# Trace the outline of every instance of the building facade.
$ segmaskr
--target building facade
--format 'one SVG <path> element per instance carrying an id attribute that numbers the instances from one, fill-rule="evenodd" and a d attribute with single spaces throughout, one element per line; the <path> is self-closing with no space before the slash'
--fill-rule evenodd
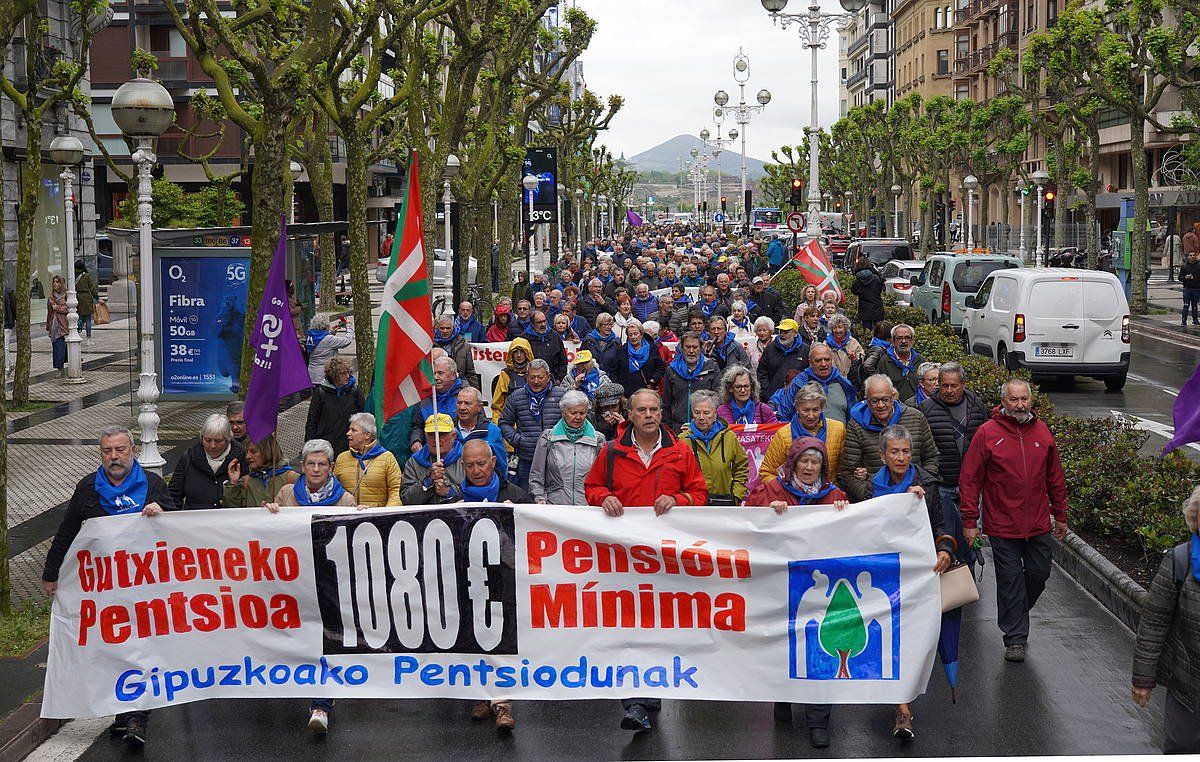
<path id="1" fill-rule="evenodd" d="M 851 20 L 843 26 L 838 35 L 845 38 L 846 65 L 843 80 L 844 94 L 848 109 L 880 100 L 890 106 L 894 97 L 895 68 L 893 27 L 891 15 L 893 0 L 871 0 L 862 10 L 852 16 Z"/>
<path id="2" fill-rule="evenodd" d="M 895 100 L 915 93 L 926 99 L 954 94 L 952 78 L 954 62 L 953 6 L 951 0 L 898 0 L 892 15 L 895 38 Z"/>

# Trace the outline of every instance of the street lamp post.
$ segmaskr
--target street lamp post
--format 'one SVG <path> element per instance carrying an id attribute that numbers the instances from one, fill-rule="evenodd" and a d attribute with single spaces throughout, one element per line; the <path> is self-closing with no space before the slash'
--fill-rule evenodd
<path id="1" fill-rule="evenodd" d="M 74 384 L 83 383 L 81 360 L 81 338 L 78 328 L 78 298 L 76 287 L 74 232 L 74 185 L 75 177 L 72 167 L 82 160 L 84 149 L 82 142 L 72 135 L 59 135 L 54 138 L 49 149 L 52 160 L 64 168 L 60 176 L 63 186 L 65 241 L 68 333 L 66 339 L 67 351 L 66 382 Z"/>
<path id="2" fill-rule="evenodd" d="M 898 184 L 894 184 L 890 189 L 894 199 L 893 228 L 893 232 L 895 236 L 900 237 L 899 218 L 899 199 L 902 189 Z M 906 238 L 907 236 L 902 236 Z"/>
<path id="3" fill-rule="evenodd" d="M 857 225 L 857 223 L 854 218 L 851 206 L 853 195 L 852 191 L 847 190 L 844 193 L 845 202 L 844 213 L 849 214 L 852 221 Z M 847 224 L 847 234 L 851 233 Z"/>
<path id="4" fill-rule="evenodd" d="M 1031 178 L 1035 184 L 1037 193 L 1037 213 L 1035 259 L 1035 266 L 1044 266 L 1045 248 L 1043 239 L 1042 222 L 1044 207 L 1044 187 L 1049 180 L 1049 174 L 1042 169 L 1032 173 Z"/>
<path id="5" fill-rule="evenodd" d="M 138 181 L 139 261 L 139 289 L 141 342 L 138 398 L 141 404 L 139 412 L 140 446 L 139 460 L 142 466 L 159 474 L 165 463 L 158 446 L 158 429 L 160 421 L 156 403 L 160 395 L 155 367 L 155 313 L 152 288 L 152 169 L 157 160 L 153 150 L 155 141 L 174 121 L 173 101 L 169 92 L 156 81 L 140 76 L 121 85 L 111 98 L 111 114 L 122 133 L 136 141 L 137 148 L 131 158 L 137 167 Z"/>
<path id="6" fill-rule="evenodd" d="M 818 96 L 818 61 L 817 50 L 825 48 L 833 23 L 858 13 L 866 6 L 868 0 L 838 0 L 845 13 L 841 14 L 822 13 L 817 1 L 813 0 L 804 14 L 786 14 L 782 12 L 789 0 L 761 0 L 761 5 L 781 28 L 785 28 L 791 23 L 797 23 L 803 46 L 810 49 L 811 57 L 810 87 L 811 91 L 810 118 L 807 132 L 809 136 L 809 170 L 807 235 L 810 240 L 816 240 L 821 234 L 820 210 L 819 149 Z"/>
<path id="7" fill-rule="evenodd" d="M 493 196 L 491 200 L 493 215 L 493 244 L 498 244 L 498 208 L 499 204 L 497 196 Z"/>
<path id="8" fill-rule="evenodd" d="M 966 190 L 967 194 L 967 226 L 966 237 L 967 251 L 969 252 L 973 250 L 975 246 L 973 234 L 973 212 L 975 192 L 979 185 L 978 179 L 973 174 L 968 174 L 963 180 L 963 186 Z"/>
<path id="9" fill-rule="evenodd" d="M 1025 215 L 1026 207 L 1025 203 L 1027 186 L 1024 180 L 1018 180 L 1016 184 L 1016 191 L 1018 195 L 1019 212 L 1020 216 L 1019 225 L 1019 249 L 1018 253 L 1021 260 L 1024 264 L 1027 254 L 1025 232 Z"/>
<path id="10" fill-rule="evenodd" d="M 823 199 L 824 199 L 825 211 L 832 211 L 831 205 L 832 201 L 832 195 L 828 191 L 824 191 L 822 195 Z"/>
<path id="11" fill-rule="evenodd" d="M 564 249 L 563 236 L 562 205 L 562 198 L 566 189 L 563 184 L 558 183 L 556 188 L 557 224 L 557 242 L 556 247 L 558 256 L 561 256 Z"/>
<path id="12" fill-rule="evenodd" d="M 303 171 L 302 165 L 295 161 L 289 161 L 290 191 L 291 200 L 288 219 L 289 225 L 296 223 L 297 211 L 297 202 L 296 185 Z"/>
<path id="13" fill-rule="evenodd" d="M 461 280 L 459 264 L 457 260 L 457 253 L 454 249 L 452 238 L 451 219 L 451 206 L 455 200 L 451 191 L 451 180 L 459 174 L 461 164 L 457 156 L 452 153 L 447 156 L 445 167 L 443 171 L 443 201 L 444 245 L 446 252 L 446 260 L 451 268 L 452 311 L 457 310 L 461 297 Z"/>
<path id="14" fill-rule="evenodd" d="M 575 248 L 580 252 L 582 251 L 582 242 L 581 240 L 583 233 L 581 226 L 581 211 L 583 195 L 583 190 L 577 188 L 574 193 L 575 203 L 575 216 L 574 239 Z"/>
<path id="15" fill-rule="evenodd" d="M 526 192 L 526 206 L 525 217 L 522 221 L 522 228 L 526 233 L 526 272 L 532 283 L 531 266 L 532 250 L 535 244 L 535 236 L 530 226 L 532 216 L 533 194 L 539 183 L 537 177 L 531 174 L 526 174 L 522 180 L 522 185 Z"/>
<path id="16" fill-rule="evenodd" d="M 599 217 L 599 237 L 605 237 L 605 225 L 608 200 L 605 195 L 600 195 L 597 199 L 600 208 Z"/>
<path id="17" fill-rule="evenodd" d="M 717 106 L 732 112 L 736 121 L 741 127 L 741 146 L 740 185 L 744 231 L 749 231 L 749 209 L 744 207 L 747 185 L 746 142 L 746 131 L 752 115 L 762 112 L 772 99 L 771 92 L 762 88 L 756 95 L 757 105 L 748 104 L 745 99 L 745 86 L 748 80 L 749 59 L 740 48 L 734 59 L 734 76 L 739 88 L 739 103 L 729 106 L 729 95 L 723 90 L 718 90 L 714 95 L 714 101 Z M 772 3 L 780 0 L 771 0 Z"/>

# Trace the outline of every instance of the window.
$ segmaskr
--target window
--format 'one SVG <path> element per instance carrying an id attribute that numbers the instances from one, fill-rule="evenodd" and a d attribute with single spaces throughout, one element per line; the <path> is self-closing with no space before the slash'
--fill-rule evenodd
<path id="1" fill-rule="evenodd" d="M 1007 269 L 1017 266 L 1013 263 L 1005 261 L 972 259 L 960 262 L 954 271 L 952 280 L 955 290 L 961 293 L 968 293 L 976 291 L 987 276 L 996 270 Z"/>
<path id="2" fill-rule="evenodd" d="M 1024 28 L 1027 33 L 1034 29 L 1036 21 L 1036 4 L 1035 0 L 1027 0 L 1025 10 L 1025 21 Z"/>
<path id="3" fill-rule="evenodd" d="M 941 287 L 944 276 L 945 264 L 943 260 L 935 260 L 932 264 L 929 271 L 929 285 L 936 287 Z"/>
<path id="4" fill-rule="evenodd" d="M 986 306 L 994 283 L 994 279 L 988 278 L 979 289 L 975 297 L 975 308 L 982 308 Z"/>
<path id="5" fill-rule="evenodd" d="M 943 9 L 939 7 L 935 9 L 935 13 L 934 28 L 939 29 L 943 28 Z"/>
<path id="6" fill-rule="evenodd" d="M 995 300 L 993 304 L 993 308 L 998 311 L 1011 311 L 1015 302 L 1016 290 L 1016 285 L 1015 281 L 1009 278 L 996 278 L 994 284 Z"/>
<path id="7" fill-rule="evenodd" d="M 1057 0 L 1047 0 L 1047 5 L 1046 24 L 1047 28 L 1053 27 L 1056 22 L 1058 14 L 1058 5 Z"/>
<path id="8" fill-rule="evenodd" d="M 937 51 L 937 74 L 942 75 L 949 74 L 949 51 L 944 49 Z"/>

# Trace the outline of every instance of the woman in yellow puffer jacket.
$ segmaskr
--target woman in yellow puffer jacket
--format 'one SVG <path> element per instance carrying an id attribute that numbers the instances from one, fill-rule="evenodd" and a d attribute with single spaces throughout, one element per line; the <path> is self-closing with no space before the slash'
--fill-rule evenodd
<path id="1" fill-rule="evenodd" d="M 370 507 L 398 506 L 402 504 L 400 498 L 402 472 L 395 456 L 378 443 L 375 417 L 368 413 L 357 413 L 350 416 L 347 437 L 350 449 L 338 456 L 334 466 L 334 474 L 347 492 L 353 495 L 356 505 Z"/>

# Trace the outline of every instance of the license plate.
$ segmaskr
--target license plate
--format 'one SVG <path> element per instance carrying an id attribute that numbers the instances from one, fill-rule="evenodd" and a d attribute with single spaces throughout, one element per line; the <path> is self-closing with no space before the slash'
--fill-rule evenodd
<path id="1" fill-rule="evenodd" d="M 1070 358 L 1074 356 L 1074 345 L 1070 344 L 1035 344 L 1034 349 L 1035 357 L 1058 358 Z"/>

